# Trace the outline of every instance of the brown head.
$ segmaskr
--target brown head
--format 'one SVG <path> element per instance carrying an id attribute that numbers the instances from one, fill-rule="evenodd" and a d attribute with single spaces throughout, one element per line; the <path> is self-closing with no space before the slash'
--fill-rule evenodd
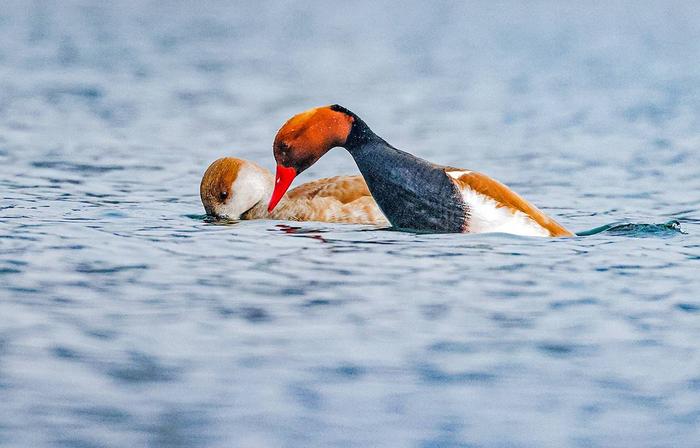
<path id="1" fill-rule="evenodd" d="M 308 168 L 332 148 L 338 146 L 344 146 L 352 129 L 354 118 L 349 111 L 337 105 L 315 108 L 294 116 L 283 125 L 276 135 L 273 146 L 273 151 L 277 164 L 277 170 L 274 191 L 268 207 L 268 211 L 272 211 L 289 187 L 296 176 Z"/>
<path id="2" fill-rule="evenodd" d="M 266 201 L 272 188 L 272 177 L 269 172 L 256 164 L 245 160 L 231 157 L 225 157 L 214 161 L 208 168 L 204 174 L 200 186 L 200 198 L 207 214 L 219 217 L 233 219 L 240 219 L 243 214 L 262 201 Z"/>

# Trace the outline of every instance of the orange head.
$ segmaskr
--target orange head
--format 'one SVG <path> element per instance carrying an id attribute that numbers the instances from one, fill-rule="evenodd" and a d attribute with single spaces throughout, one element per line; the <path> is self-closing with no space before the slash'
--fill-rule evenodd
<path id="1" fill-rule="evenodd" d="M 273 150 L 277 165 L 275 187 L 267 210 L 272 211 L 289 187 L 296 176 L 309 167 L 333 147 L 345 145 L 352 128 L 354 117 L 345 109 L 336 105 L 312 109 L 294 116 L 283 125 L 276 135 L 273 146 Z"/>

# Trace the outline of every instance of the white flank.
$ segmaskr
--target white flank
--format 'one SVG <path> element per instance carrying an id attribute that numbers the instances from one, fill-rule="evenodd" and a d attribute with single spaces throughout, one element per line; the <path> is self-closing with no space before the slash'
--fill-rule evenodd
<path id="1" fill-rule="evenodd" d="M 499 207 L 497 202 L 491 198 L 468 188 L 462 190 L 463 198 L 469 209 L 470 215 L 468 219 L 468 233 L 497 232 L 521 235 L 526 236 L 535 236 L 550 237 L 549 231 L 541 226 L 535 221 L 521 211 L 514 211 L 510 207 L 504 206 Z"/>
<path id="2" fill-rule="evenodd" d="M 446 174 L 451 177 L 455 179 L 459 179 L 462 175 L 469 174 L 473 171 L 466 170 L 462 170 L 460 171 L 446 171 Z"/>

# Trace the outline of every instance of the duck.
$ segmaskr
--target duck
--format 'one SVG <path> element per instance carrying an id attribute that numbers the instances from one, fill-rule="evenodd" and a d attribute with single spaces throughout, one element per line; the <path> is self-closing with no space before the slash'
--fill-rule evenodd
<path id="1" fill-rule="evenodd" d="M 336 104 L 311 109 L 291 117 L 279 130 L 273 142 L 273 153 L 277 164 L 275 186 L 268 207 L 268 211 L 273 211 L 295 178 L 315 163 L 333 147 L 343 147 L 350 153 L 376 202 L 392 227 L 402 230 L 432 233 L 477 233 L 496 232 L 527 236 L 555 237 L 574 236 L 571 232 L 502 183 L 480 172 L 435 164 L 392 146 L 372 131 L 364 121 L 345 107 Z"/>
<path id="2" fill-rule="evenodd" d="M 296 221 L 313 221 L 339 223 L 366 224 L 381 226 L 388 226 L 388 222 L 373 199 L 363 178 L 357 175 L 349 176 L 338 176 L 311 181 L 293 189 L 281 198 L 279 205 L 274 211 L 267 211 L 267 203 L 274 188 L 274 177 L 270 171 L 253 162 L 233 157 L 223 157 L 213 162 L 204 173 L 200 185 L 200 197 L 206 213 L 212 217 L 234 220 L 266 219 Z"/>

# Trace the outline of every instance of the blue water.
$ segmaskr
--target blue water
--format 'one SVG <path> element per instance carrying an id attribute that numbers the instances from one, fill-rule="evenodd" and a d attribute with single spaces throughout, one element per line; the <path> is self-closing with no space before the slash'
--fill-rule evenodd
<path id="1" fill-rule="evenodd" d="M 700 443 L 700 8 L 695 2 L 429 2 L 204 2 L 3 0 L 0 7 L 0 447 L 108 447 L 697 447 Z M 295 112 L 328 103 L 343 103 L 394 145 L 436 162 L 482 171 L 506 183 L 575 231 L 622 223 L 590 237 L 539 239 L 502 235 L 420 235 L 348 225 L 254 221 L 224 224 L 204 220 L 197 192 L 201 174 L 213 159 L 230 154 L 272 167 L 271 142 L 278 127 Z M 335 149 L 298 180 L 357 171 L 346 152 Z"/>

